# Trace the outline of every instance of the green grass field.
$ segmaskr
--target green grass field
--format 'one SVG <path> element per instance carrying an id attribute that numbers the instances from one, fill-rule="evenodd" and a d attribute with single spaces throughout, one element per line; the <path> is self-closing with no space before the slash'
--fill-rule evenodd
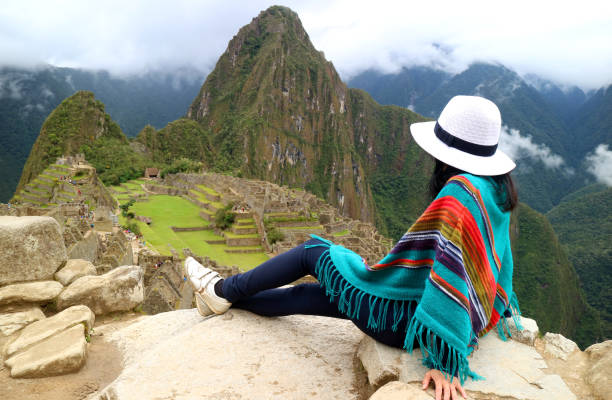
<path id="1" fill-rule="evenodd" d="M 165 195 L 151 195 L 146 202 L 138 201 L 129 209 L 137 215 L 149 217 L 154 221 L 150 226 L 137 220 L 147 246 L 164 255 L 171 255 L 171 249 L 176 250 L 182 257 L 182 248 L 188 248 L 198 256 L 207 256 L 222 265 L 236 265 L 245 270 L 252 268 L 269 259 L 264 253 L 240 254 L 231 254 L 224 251 L 228 247 L 224 245 L 210 245 L 204 241 L 224 239 L 210 231 L 182 232 L 173 232 L 170 226 L 183 227 L 191 227 L 208 226 L 210 223 L 199 216 L 200 208 L 182 197 Z M 121 217 L 121 223 L 125 224 L 125 220 Z M 115 196 L 119 198 L 123 196 Z"/>

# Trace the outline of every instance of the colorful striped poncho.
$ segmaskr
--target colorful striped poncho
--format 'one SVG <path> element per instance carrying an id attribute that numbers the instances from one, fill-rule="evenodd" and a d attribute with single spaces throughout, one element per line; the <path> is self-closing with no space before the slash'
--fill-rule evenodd
<path id="1" fill-rule="evenodd" d="M 467 357 L 477 344 L 478 339 L 497 325 L 501 336 L 505 341 L 503 315 L 508 312 L 514 316 L 519 314 L 517 299 L 512 290 L 513 262 L 509 235 L 510 213 L 502 210 L 500 204 L 504 201 L 493 179 L 462 173 L 450 179 L 427 209 L 387 255 L 377 264 L 370 266 L 357 254 L 343 247 L 324 241 L 329 248 L 320 257 L 315 270 L 319 280 L 329 297 L 338 299 L 340 311 L 350 318 L 357 318 L 362 305 L 370 308 L 368 328 L 396 330 L 401 318 L 411 318 L 407 329 L 404 347 L 410 352 L 416 338 L 422 351 L 425 365 L 442 371 L 451 376 L 458 376 L 462 384 L 467 377 L 481 378 L 469 369 Z M 393 313 L 393 326 L 385 326 L 388 313 Z"/>

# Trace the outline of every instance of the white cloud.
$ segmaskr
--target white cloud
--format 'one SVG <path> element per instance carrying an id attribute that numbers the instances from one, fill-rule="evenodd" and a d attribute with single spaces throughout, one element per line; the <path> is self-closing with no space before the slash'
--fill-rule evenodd
<path id="1" fill-rule="evenodd" d="M 503 126 L 502 129 L 499 144 L 499 148 L 517 163 L 522 159 L 528 158 L 541 161 L 547 168 L 554 169 L 563 167 L 565 163 L 562 157 L 552 152 L 550 148 L 545 145 L 533 143 L 531 136 L 521 136 L 519 130 L 513 129 Z M 567 168 L 567 172 L 573 172 Z"/>
<path id="2" fill-rule="evenodd" d="M 587 171 L 594 175 L 598 181 L 607 185 L 608 186 L 612 186 L 612 152 L 606 144 L 600 144 L 591 153 L 586 156 L 585 161 L 587 167 Z"/>
<path id="3" fill-rule="evenodd" d="M 387 72 L 397 71 L 401 66 L 423 64 L 458 72 L 474 61 L 497 61 L 523 74 L 531 72 L 561 83 L 578 84 L 585 88 L 600 87 L 612 82 L 612 3 L 599 0 L 583 0 L 577 8 L 575 2 L 556 0 L 498 2 L 487 0 L 444 1 L 354 0 L 286 0 L 281 2 L 298 13 L 316 48 L 323 51 L 345 78 L 371 66 Z M 50 63 L 55 65 L 110 70 L 116 73 L 139 73 L 152 69 L 187 66 L 209 71 L 237 31 L 270 5 L 269 0 L 202 1 L 188 0 L 165 1 L 157 0 L 109 0 L 102 2 L 75 0 L 52 2 L 43 0 L 4 2 L 0 12 L 0 52 L 4 64 L 23 64 Z"/>

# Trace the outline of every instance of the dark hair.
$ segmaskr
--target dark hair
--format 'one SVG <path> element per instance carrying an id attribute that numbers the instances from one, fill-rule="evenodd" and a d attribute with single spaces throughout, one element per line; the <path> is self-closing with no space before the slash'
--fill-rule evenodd
<path id="1" fill-rule="evenodd" d="M 429 182 L 429 193 L 432 200 L 436 197 L 448 180 L 454 176 L 466 172 L 449 165 L 435 158 L 435 167 Z M 518 194 L 516 186 L 509 172 L 508 173 L 491 177 L 495 182 L 499 192 L 503 192 L 501 198 L 505 200 L 500 205 L 504 211 L 512 211 L 518 203 Z"/>

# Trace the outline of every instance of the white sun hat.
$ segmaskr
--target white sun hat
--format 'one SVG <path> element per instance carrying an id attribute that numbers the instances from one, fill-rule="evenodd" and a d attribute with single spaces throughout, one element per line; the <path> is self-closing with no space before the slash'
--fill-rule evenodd
<path id="1" fill-rule="evenodd" d="M 498 107 L 491 101 L 481 97 L 473 96 L 455 96 L 448 103 L 442 111 L 437 121 L 424 122 L 412 124 L 410 128 L 413 137 L 421 148 L 437 159 L 451 166 L 472 174 L 488 176 L 505 174 L 515 168 L 515 163 L 504 153 L 497 148 L 501 130 L 501 117 Z"/>

